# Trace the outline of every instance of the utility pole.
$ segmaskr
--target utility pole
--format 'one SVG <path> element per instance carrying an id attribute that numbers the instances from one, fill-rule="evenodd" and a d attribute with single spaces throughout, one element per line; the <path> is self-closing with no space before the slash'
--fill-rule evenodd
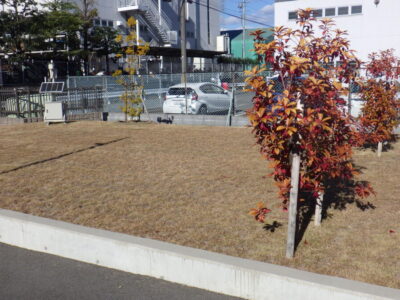
<path id="1" fill-rule="evenodd" d="M 180 13 L 180 20 L 181 42 L 181 70 L 182 74 L 181 81 L 184 85 L 185 103 L 185 114 L 189 113 L 188 112 L 187 86 L 187 61 L 186 40 L 186 0 L 182 0 L 181 2 Z"/>
<path id="2" fill-rule="evenodd" d="M 245 56 L 245 41 L 246 25 L 245 20 L 246 22 L 246 4 L 249 2 L 246 0 L 242 0 L 239 4 L 239 8 L 242 9 L 242 57 L 244 60 Z"/>
<path id="3" fill-rule="evenodd" d="M 182 73 L 181 82 L 186 84 L 187 80 L 186 76 L 187 68 L 187 61 L 186 40 L 186 13 L 187 15 L 186 8 L 186 0 L 181 0 L 180 15 L 180 22 L 181 42 L 181 67 Z"/>

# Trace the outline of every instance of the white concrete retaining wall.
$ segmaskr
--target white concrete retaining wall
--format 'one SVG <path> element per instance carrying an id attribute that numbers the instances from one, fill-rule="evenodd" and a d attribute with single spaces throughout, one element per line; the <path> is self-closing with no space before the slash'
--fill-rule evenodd
<path id="1" fill-rule="evenodd" d="M 148 239 L 139 238 L 127 235 L 100 230 L 42 218 L 6 210 L 0 210 L 0 242 L 32 250 L 43 252 L 133 273 L 150 276 L 181 284 L 248 299 L 295 300 L 334 300 L 400 299 L 400 290 L 392 289 L 334 277 L 326 276 L 255 261 L 242 259 Z"/>

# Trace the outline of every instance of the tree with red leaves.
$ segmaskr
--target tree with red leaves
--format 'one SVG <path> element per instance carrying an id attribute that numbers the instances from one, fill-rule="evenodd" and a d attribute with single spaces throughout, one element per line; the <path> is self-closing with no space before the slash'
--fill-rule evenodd
<path id="1" fill-rule="evenodd" d="M 365 103 L 361 111 L 360 121 L 362 137 L 364 138 L 364 143 L 370 144 L 374 144 L 378 143 L 378 158 L 381 154 L 383 141 L 384 142 L 392 139 L 394 128 L 399 124 L 398 119 L 400 103 L 396 95 L 398 91 L 396 81 L 400 75 L 400 62 L 398 58 L 394 56 L 393 50 L 391 49 L 378 53 L 372 53 L 369 57 L 370 61 L 366 65 L 367 76 L 372 77 L 365 82 L 361 84 L 361 95 Z"/>
<path id="2" fill-rule="evenodd" d="M 355 131 L 355 127 L 346 112 L 343 96 L 349 92 L 345 86 L 355 78 L 355 70 L 361 64 L 349 48 L 349 43 L 343 31 L 333 29 L 334 23 L 329 19 L 323 19 L 317 22 L 319 34 L 316 33 L 313 27 L 316 22 L 312 15 L 312 9 L 298 10 L 298 24 L 300 29 L 295 30 L 284 27 L 277 27 L 273 30 L 274 41 L 265 44 L 261 31 L 254 32 L 255 40 L 255 51 L 264 64 L 248 72 L 247 83 L 255 93 L 252 109 L 247 112 L 263 157 L 270 161 L 273 169 L 272 176 L 278 186 L 283 210 L 287 209 L 289 204 L 289 225 L 287 257 L 293 257 L 298 194 L 297 188 L 301 194 L 306 194 L 316 202 L 316 217 L 318 225 L 321 218 L 322 199 L 327 182 L 332 179 L 351 180 L 357 172 L 351 162 L 352 146 L 359 144 L 359 136 Z M 356 190 L 359 196 L 365 196 L 373 192 L 369 184 L 359 184 Z M 270 211 L 259 205 L 252 213 L 258 221 L 263 222 L 265 218 L 261 215 Z M 271 81 L 261 75 L 268 65 L 278 77 Z"/>

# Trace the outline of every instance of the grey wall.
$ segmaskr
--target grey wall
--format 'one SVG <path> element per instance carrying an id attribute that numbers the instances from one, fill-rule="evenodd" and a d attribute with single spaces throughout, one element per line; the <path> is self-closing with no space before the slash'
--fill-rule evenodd
<path id="1" fill-rule="evenodd" d="M 219 34 L 220 22 L 219 12 L 212 8 L 220 8 L 221 5 L 219 0 L 197 0 L 193 3 L 188 5 L 188 20 L 186 24 L 189 35 L 187 35 L 187 45 L 189 49 L 216 50 L 216 38 Z M 100 19 L 125 22 L 128 17 L 134 15 L 143 24 L 144 20 L 133 12 L 118 12 L 118 0 L 96 0 L 96 6 Z M 168 16 L 172 22 L 172 30 L 179 32 L 179 4 L 180 0 L 173 0 L 170 2 L 162 2 L 162 9 Z M 151 34 L 143 32 L 143 38 L 148 41 L 151 39 Z M 64 0 L 75 3 L 79 6 L 82 6 L 82 0 Z M 140 0 L 143 1 L 152 1 L 157 5 L 159 0 Z M 179 36 L 178 37 L 178 44 L 173 47 L 180 47 Z M 210 9 L 206 8 L 209 3 Z"/>

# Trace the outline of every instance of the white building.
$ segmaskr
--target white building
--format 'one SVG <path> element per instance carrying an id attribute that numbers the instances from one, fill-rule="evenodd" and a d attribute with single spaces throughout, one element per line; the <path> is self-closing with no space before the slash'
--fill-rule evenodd
<path id="1" fill-rule="evenodd" d="M 296 26 L 296 13 L 297 9 L 313 8 L 317 17 L 328 17 L 333 19 L 339 29 L 348 31 L 350 43 L 350 48 L 356 50 L 356 54 L 361 60 L 366 61 L 370 53 L 392 48 L 396 50 L 396 55 L 400 57 L 400 0 L 333 0 L 329 1 L 317 0 L 275 0 L 275 26 L 284 26 L 292 28 Z"/>

